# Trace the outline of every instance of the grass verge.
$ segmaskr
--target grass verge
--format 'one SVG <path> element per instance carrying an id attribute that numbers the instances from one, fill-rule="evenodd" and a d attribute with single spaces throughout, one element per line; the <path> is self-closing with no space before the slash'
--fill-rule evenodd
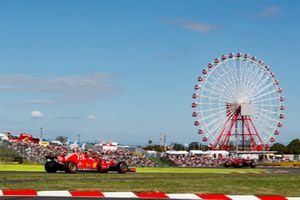
<path id="1" fill-rule="evenodd" d="M 266 171 L 265 169 L 261 169 L 243 168 L 239 168 L 241 169 L 235 168 L 137 168 L 137 172 L 142 173 L 186 173 L 221 173 L 240 172 L 264 172 Z"/>
<path id="2" fill-rule="evenodd" d="M 227 169 L 223 168 L 137 168 L 137 172 L 140 173 L 220 173 L 241 172 L 263 172 L 267 170 L 261 169 L 244 168 L 240 169 L 232 168 Z M 18 164 L 0 164 L 0 171 L 29 171 L 34 172 L 32 171 L 40 172 L 44 172 L 44 166 L 42 165 L 38 165 Z"/>
<path id="3" fill-rule="evenodd" d="M 28 174 L 17 172 L 16 173 L 0 174 L 0 189 L 24 189 L 47 190 L 97 190 L 109 192 L 112 191 L 133 191 L 135 192 L 160 191 L 168 193 L 219 193 L 224 194 L 265 195 L 299 196 L 300 196 L 300 173 L 272 174 L 233 174 L 201 173 L 153 173 L 119 174 L 115 173 L 107 174 L 89 173 L 73 174 L 55 173 L 57 174 L 35 173 Z"/>
<path id="4" fill-rule="evenodd" d="M 33 171 L 40 172 L 45 171 L 43 165 L 39 165 L 25 164 L 0 164 L 0 171 L 22 171 L 35 172 Z"/>
<path id="5" fill-rule="evenodd" d="M 264 166 L 273 166 L 288 167 L 300 167 L 300 162 L 274 162 L 272 163 L 265 163 Z"/>

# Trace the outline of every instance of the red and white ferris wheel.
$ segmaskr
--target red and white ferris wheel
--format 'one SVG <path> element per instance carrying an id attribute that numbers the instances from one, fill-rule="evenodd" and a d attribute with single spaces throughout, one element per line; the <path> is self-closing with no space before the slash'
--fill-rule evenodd
<path id="1" fill-rule="evenodd" d="M 255 56 L 251 57 L 247 54 L 238 53 L 236 54 L 230 53 L 228 57 L 224 54 L 221 58 L 217 58 L 202 71 L 202 75 L 198 77 L 198 82 L 195 86 L 195 92 L 192 97 L 194 101 L 191 106 L 194 110 L 192 115 L 195 119 L 194 124 L 197 128 L 198 133 L 202 136 L 203 142 L 208 142 L 210 149 L 219 149 L 228 150 L 232 149 L 247 150 L 264 150 L 269 149 L 271 143 L 275 142 L 275 137 L 280 134 L 279 129 L 283 126 L 282 121 L 284 117 L 283 111 L 285 108 L 283 104 L 284 100 L 282 94 L 282 90 L 279 86 L 279 82 L 275 77 L 275 75 L 263 61 L 258 61 Z"/>

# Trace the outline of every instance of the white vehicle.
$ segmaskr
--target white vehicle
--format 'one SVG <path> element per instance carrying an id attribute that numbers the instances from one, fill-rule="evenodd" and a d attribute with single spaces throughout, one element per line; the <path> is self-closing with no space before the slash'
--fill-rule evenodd
<path id="1" fill-rule="evenodd" d="M 53 145 L 61 145 L 63 144 L 59 141 L 51 141 L 50 144 Z"/>
<path id="2" fill-rule="evenodd" d="M 0 140 L 9 140 L 8 136 L 6 134 L 2 133 L 0 133 Z"/>

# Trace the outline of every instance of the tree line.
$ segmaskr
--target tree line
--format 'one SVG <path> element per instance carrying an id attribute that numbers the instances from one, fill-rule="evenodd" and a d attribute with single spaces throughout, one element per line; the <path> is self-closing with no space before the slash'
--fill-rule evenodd
<path id="1" fill-rule="evenodd" d="M 287 145 L 286 145 L 279 143 L 275 143 L 272 145 L 270 150 L 273 151 L 277 151 L 278 154 L 295 154 L 299 155 L 300 153 L 300 139 L 294 139 Z"/>

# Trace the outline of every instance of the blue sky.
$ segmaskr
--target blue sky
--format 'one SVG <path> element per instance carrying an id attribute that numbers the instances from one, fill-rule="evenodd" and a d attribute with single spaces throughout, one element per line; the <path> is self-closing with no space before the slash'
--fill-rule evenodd
<path id="1" fill-rule="evenodd" d="M 299 137 L 298 116 L 300 112 L 299 101 L 300 94 L 299 85 L 300 70 L 298 66 L 300 25 L 300 1 L 243 1 L 235 0 L 213 1 L 183 1 L 176 0 L 154 1 L 90 1 L 16 1 L 0 1 L 0 120 L 0 128 L 14 133 L 29 132 L 38 137 L 40 125 L 45 128 L 45 133 L 49 139 L 59 135 L 66 135 L 75 140 L 77 134 L 81 134 L 83 140 L 112 140 L 124 143 L 143 144 L 150 139 L 158 143 L 160 133 L 166 133 L 168 142 L 187 143 L 201 139 L 195 132 L 191 115 L 191 96 L 196 79 L 205 65 L 216 57 L 229 52 L 247 52 L 265 61 L 277 75 L 283 89 L 287 107 L 284 127 L 277 141 L 286 142 L 292 138 Z M 33 110 L 41 112 L 43 116 L 38 119 L 31 116 Z"/>

